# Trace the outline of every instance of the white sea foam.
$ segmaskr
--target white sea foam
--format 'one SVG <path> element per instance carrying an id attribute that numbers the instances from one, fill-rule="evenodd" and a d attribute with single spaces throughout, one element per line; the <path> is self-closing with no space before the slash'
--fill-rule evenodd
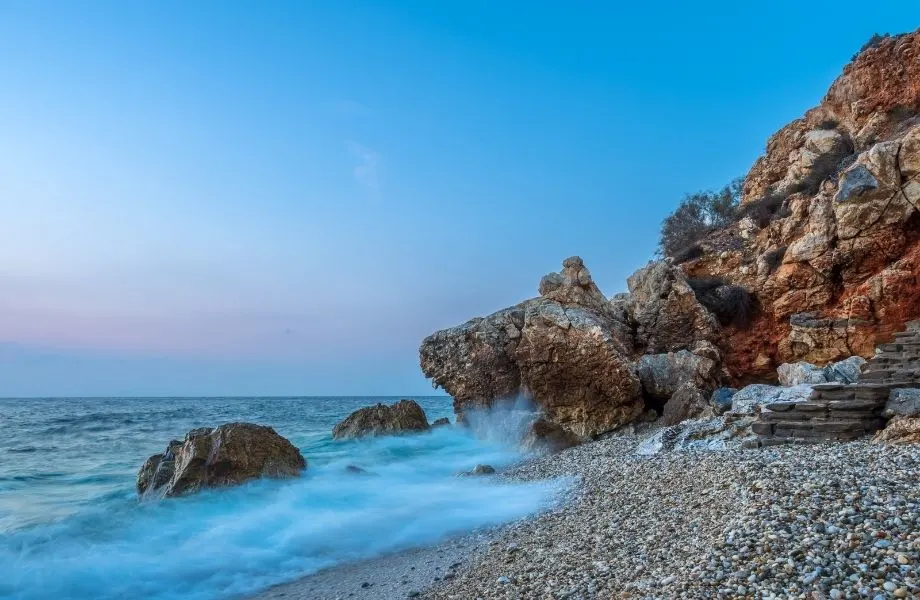
<path id="1" fill-rule="evenodd" d="M 476 415 L 473 430 L 490 438 L 484 441 L 459 428 L 441 428 L 425 434 L 332 444 L 331 461 L 311 466 L 301 480 L 265 481 L 179 499 L 139 504 L 128 490 L 97 505 L 56 522 L 25 528 L 0 536 L 0 597 L 24 600 L 55 598 L 66 599 L 146 598 L 163 600 L 224 598 L 254 592 L 340 562 L 361 559 L 404 548 L 434 543 L 448 535 L 514 520 L 547 507 L 564 482 L 521 484 L 501 483 L 489 478 L 455 477 L 456 473 L 484 462 L 498 467 L 519 459 L 514 449 L 503 443 L 512 432 L 513 412 L 497 412 L 494 416 Z M 360 476 L 344 472 L 346 464 L 356 464 L 372 473 Z"/>

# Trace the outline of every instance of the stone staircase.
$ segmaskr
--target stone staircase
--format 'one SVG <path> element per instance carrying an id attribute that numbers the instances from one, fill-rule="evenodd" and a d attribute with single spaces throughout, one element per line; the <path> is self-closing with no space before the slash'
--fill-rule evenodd
<path id="1" fill-rule="evenodd" d="M 884 427 L 885 421 L 882 414 L 892 389 L 920 386 L 920 321 L 912 321 L 906 324 L 906 331 L 894 334 L 894 342 L 879 345 L 875 356 L 864 365 L 859 382 L 850 385 L 833 383 L 815 385 L 811 396 L 805 402 L 780 402 L 766 405 L 750 428 L 758 438 L 744 442 L 746 447 L 759 447 L 790 443 L 814 443 L 828 441 L 848 441 L 875 432 Z"/>
<path id="2" fill-rule="evenodd" d="M 860 381 L 898 381 L 915 382 L 920 381 L 920 321 L 912 321 L 907 324 L 906 331 L 894 333 L 894 342 L 878 345 L 876 355 L 863 368 Z"/>

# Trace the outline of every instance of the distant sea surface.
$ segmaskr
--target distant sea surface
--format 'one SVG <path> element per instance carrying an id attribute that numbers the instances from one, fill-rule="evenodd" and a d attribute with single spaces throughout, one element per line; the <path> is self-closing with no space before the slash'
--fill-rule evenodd
<path id="1" fill-rule="evenodd" d="M 332 441 L 331 428 L 354 409 L 379 402 L 392 403 L 399 398 L 360 397 L 310 398 L 104 398 L 0 399 L 0 599 L 233 599 L 344 562 L 439 541 L 446 536 L 513 520 L 547 507 L 564 482 L 513 484 L 453 476 L 482 462 L 498 467 L 521 459 L 513 443 L 513 426 L 495 416 L 480 418 L 472 431 L 451 427 L 420 434 L 353 441 Z M 271 426 L 298 446 L 310 465 L 302 478 L 282 481 L 265 480 L 176 499 L 139 502 L 134 489 L 137 470 L 148 456 L 163 451 L 170 439 L 181 439 L 189 429 L 242 420 Z M 416 397 L 431 420 L 452 414 L 449 397 Z M 372 471 L 372 477 L 346 474 L 347 464 Z"/>

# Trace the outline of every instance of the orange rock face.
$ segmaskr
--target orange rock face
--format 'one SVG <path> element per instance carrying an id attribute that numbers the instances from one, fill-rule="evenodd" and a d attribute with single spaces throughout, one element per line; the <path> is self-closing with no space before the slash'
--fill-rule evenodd
<path id="1" fill-rule="evenodd" d="M 428 336 L 419 350 L 423 373 L 453 396 L 458 419 L 468 409 L 489 406 L 496 399 L 522 394 L 531 398 L 549 424 L 579 438 L 593 437 L 636 419 L 649 408 L 663 412 L 666 423 L 709 413 L 708 397 L 715 385 L 775 381 L 777 365 L 804 360 L 821 365 L 855 355 L 872 356 L 875 346 L 920 316 L 920 31 L 911 34 L 877 39 L 846 66 L 819 106 L 777 131 L 745 178 L 740 218 L 731 225 L 712 232 L 686 255 L 697 257 L 678 265 L 671 259 L 651 263 L 628 279 L 629 293 L 605 298 L 579 258 L 566 259 L 561 272 L 549 274 L 539 284 L 539 298 Z M 685 361 L 708 359 L 707 375 L 686 388 L 669 385 Z"/>
<path id="2" fill-rule="evenodd" d="M 757 160 L 745 180 L 742 209 L 751 211 L 768 200 L 781 207 L 766 219 L 744 219 L 703 241 L 704 256 L 682 266 L 690 277 L 718 277 L 756 293 L 761 310 L 751 327 L 743 330 L 728 328 L 723 332 L 723 362 L 734 381 L 748 381 L 770 377 L 779 363 L 801 360 L 823 363 L 853 355 L 871 356 L 875 346 L 903 327 L 904 323 L 920 315 L 920 74 L 920 32 L 885 38 L 860 53 L 834 82 L 820 105 L 778 131 L 768 142 L 766 154 Z"/>

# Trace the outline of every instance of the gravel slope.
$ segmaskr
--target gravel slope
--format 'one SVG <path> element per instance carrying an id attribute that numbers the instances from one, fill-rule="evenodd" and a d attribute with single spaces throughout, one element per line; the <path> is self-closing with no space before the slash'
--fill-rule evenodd
<path id="1" fill-rule="evenodd" d="M 633 453 L 641 438 L 622 434 L 535 460 L 504 474 L 511 478 L 530 479 L 576 475 L 581 484 L 571 498 L 558 509 L 501 529 L 485 551 L 474 554 L 452 578 L 427 589 L 421 596 L 428 599 L 747 598 L 920 598 L 916 569 L 920 552 L 917 522 L 920 518 L 920 447 L 878 447 L 864 442 L 694 453 L 671 452 L 643 458 Z"/>

